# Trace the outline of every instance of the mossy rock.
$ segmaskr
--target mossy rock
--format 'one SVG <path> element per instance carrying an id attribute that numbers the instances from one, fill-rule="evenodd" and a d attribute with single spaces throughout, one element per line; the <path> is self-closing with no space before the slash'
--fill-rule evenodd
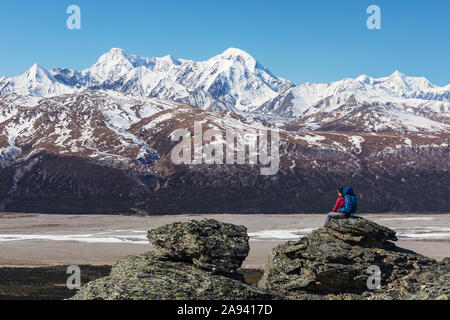
<path id="1" fill-rule="evenodd" d="M 195 300 L 214 300 L 271 299 L 280 298 L 279 294 L 271 294 L 264 290 L 221 275 L 215 274 L 211 271 L 202 270 L 189 263 L 165 259 L 156 253 L 150 252 L 144 254 L 124 257 L 114 265 L 109 276 L 93 281 L 82 287 L 78 293 L 70 299 L 77 300 Z"/>

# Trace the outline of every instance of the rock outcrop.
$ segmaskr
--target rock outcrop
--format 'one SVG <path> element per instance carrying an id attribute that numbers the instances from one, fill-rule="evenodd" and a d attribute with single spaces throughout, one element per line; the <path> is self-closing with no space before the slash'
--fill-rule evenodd
<path id="1" fill-rule="evenodd" d="M 272 299 L 279 298 L 278 294 L 273 294 L 240 281 L 236 271 L 241 265 L 249 251 L 247 231 L 245 227 L 223 223 L 213 220 L 202 220 L 183 223 L 175 223 L 148 232 L 148 237 L 158 251 L 138 255 L 128 256 L 121 259 L 114 265 L 109 276 L 91 282 L 84 286 L 72 299 L 77 300 L 83 300 L 102 299 L 107 300 L 120 299 L 143 300 L 170 300 L 181 299 L 185 300 L 244 299 Z"/>
<path id="2" fill-rule="evenodd" d="M 203 300 L 228 299 L 236 300 L 243 299 L 450 299 L 450 267 L 448 257 L 439 263 L 434 260 L 396 246 L 391 242 L 397 240 L 394 231 L 363 218 L 353 217 L 349 219 L 332 220 L 326 227 L 313 231 L 311 235 L 299 240 L 281 244 L 270 253 L 265 272 L 258 287 L 246 284 L 236 272 L 249 252 L 247 228 L 212 220 L 192 221 L 167 225 L 148 232 L 148 238 L 157 251 L 122 258 L 113 267 L 109 276 L 91 282 L 84 286 L 72 299 L 132 299 L 136 300 L 193 299 Z M 372 281 L 379 271 L 380 282 Z"/>
<path id="3" fill-rule="evenodd" d="M 184 223 L 174 223 L 148 232 L 148 238 L 153 246 L 157 248 L 159 253 L 164 256 L 182 261 L 190 262 L 199 268 L 215 272 L 232 273 L 238 269 L 248 254 L 250 249 L 248 241 L 247 229 L 243 226 L 223 223 L 209 219 L 211 220 L 191 221 Z"/>
<path id="4" fill-rule="evenodd" d="M 299 299 L 450 299 L 450 287 L 449 266 L 444 263 L 440 263 L 411 251 L 397 247 L 390 241 L 396 241 L 395 232 L 366 219 L 358 217 L 347 219 L 332 220 L 324 229 L 315 230 L 311 235 L 300 240 L 284 243 L 275 248 L 270 254 L 264 275 L 259 284 L 261 289 L 278 291 L 288 298 Z M 369 275 L 367 271 L 371 269 L 381 271 L 379 289 L 368 289 Z"/>

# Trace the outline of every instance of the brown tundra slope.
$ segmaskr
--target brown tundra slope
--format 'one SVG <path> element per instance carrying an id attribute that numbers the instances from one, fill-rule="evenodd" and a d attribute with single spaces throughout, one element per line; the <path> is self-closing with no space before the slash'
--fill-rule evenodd
<path id="1" fill-rule="evenodd" d="M 386 106 L 353 106 L 346 104 L 334 115 L 317 113 L 308 123 L 308 118 L 291 121 L 284 119 L 268 121 L 257 116 L 241 115 L 227 111 L 208 111 L 172 101 L 130 96 L 108 91 L 85 91 L 46 98 L 10 94 L 0 96 L 0 211 L 59 213 L 137 213 L 160 214 L 195 213 L 269 213 L 326 212 L 335 200 L 335 188 L 340 185 L 352 185 L 359 196 L 359 210 L 365 212 L 387 212 L 450 211 L 449 196 L 450 167 L 449 128 L 448 117 L 415 114 L 426 122 L 413 126 L 408 118 L 404 126 L 400 118 Z M 195 121 L 201 121 L 203 130 L 215 128 L 222 132 L 244 130 L 249 133 L 278 128 L 280 137 L 280 166 L 276 175 L 261 176 L 260 164 L 222 165 L 175 165 L 171 159 L 171 151 L 179 142 L 171 140 L 171 134 L 177 129 L 187 128 L 193 134 Z"/>

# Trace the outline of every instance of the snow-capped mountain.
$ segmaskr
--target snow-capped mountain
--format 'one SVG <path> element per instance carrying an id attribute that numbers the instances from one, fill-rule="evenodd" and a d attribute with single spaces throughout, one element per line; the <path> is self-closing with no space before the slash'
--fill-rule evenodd
<path id="1" fill-rule="evenodd" d="M 425 78 L 417 77 L 408 77 L 396 70 L 391 76 L 378 79 L 363 75 L 355 79 L 348 78 L 335 82 L 320 84 L 306 83 L 298 85 L 261 106 L 258 110 L 264 113 L 271 113 L 297 117 L 308 115 L 318 112 L 330 112 L 339 108 L 350 100 L 363 104 L 378 103 L 383 104 L 394 104 L 401 107 L 405 106 L 427 108 L 436 112 L 449 111 L 450 101 L 450 85 L 443 87 L 439 87 L 432 84 Z"/>
<path id="2" fill-rule="evenodd" d="M 78 71 L 58 68 L 48 71 L 35 64 L 24 75 L 13 78 L 0 78 L 0 95 L 12 93 L 48 97 L 85 90 L 110 90 L 135 96 L 150 97 L 176 101 L 211 110 L 229 110 L 240 114 L 251 113 L 266 120 L 295 119 L 298 126 L 308 130 L 320 128 L 345 129 L 360 131 L 407 130 L 446 130 L 442 123 L 449 125 L 450 95 L 450 85 L 438 87 L 425 78 L 417 77 L 409 77 L 397 71 L 388 77 L 378 78 L 363 75 L 355 79 L 349 78 L 329 83 L 306 83 L 295 85 L 290 81 L 275 76 L 250 55 L 239 49 L 231 48 L 209 60 L 198 62 L 174 58 L 170 56 L 158 58 L 145 58 L 128 54 L 121 49 L 113 48 L 99 58 L 95 64 L 86 70 Z"/>
<path id="3" fill-rule="evenodd" d="M 105 54 L 91 67 L 80 72 L 67 69 L 56 69 L 47 71 L 35 65 L 21 77 L 0 80 L 0 94 L 11 93 L 28 94 L 46 97 L 54 96 L 64 93 L 72 93 L 83 89 L 100 90 L 112 90 L 134 95 L 154 97 L 178 101 L 206 109 L 216 108 L 237 111 L 248 111 L 252 110 L 295 85 L 291 82 L 276 77 L 247 53 L 239 49 L 231 48 L 220 54 L 206 61 L 196 62 L 189 60 L 177 60 L 170 56 L 158 58 L 144 58 L 127 54 L 122 49 L 114 48 Z"/>
<path id="4" fill-rule="evenodd" d="M 440 87 L 431 84 L 426 78 L 408 77 L 396 71 L 391 76 L 377 79 L 363 75 L 355 79 L 348 78 L 340 81 L 323 84 L 304 83 L 294 87 L 264 104 L 254 112 L 266 115 L 277 115 L 296 119 L 296 123 L 302 128 L 317 129 L 359 131 L 373 132 L 386 131 L 423 131 L 448 132 L 450 123 L 450 86 Z"/>
<path id="5" fill-rule="evenodd" d="M 22 75 L 14 78 L 6 78 L 0 79 L 0 90 L 1 94 L 13 93 L 27 95 L 42 96 L 42 97 L 59 95 L 61 94 L 74 92 L 74 89 L 58 81 L 52 74 L 52 73 L 42 68 L 36 63 L 26 72 Z"/>

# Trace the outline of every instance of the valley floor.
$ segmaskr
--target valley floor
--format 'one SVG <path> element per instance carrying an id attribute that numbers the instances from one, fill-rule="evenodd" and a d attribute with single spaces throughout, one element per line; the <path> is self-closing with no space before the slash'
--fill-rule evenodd
<path id="1" fill-rule="evenodd" d="M 249 229 L 251 251 L 242 268 L 251 269 L 262 269 L 272 248 L 285 241 L 298 239 L 321 227 L 324 219 L 324 214 L 272 215 L 192 215 L 170 216 L 150 216 L 146 217 L 113 215 L 54 215 L 34 214 L 0 213 L 0 266 L 23 266 L 32 267 L 75 264 L 80 265 L 111 265 L 122 256 L 141 253 L 152 250 L 146 239 L 147 230 L 178 221 L 182 222 L 192 219 L 210 218 L 229 223 L 244 225 Z M 365 217 L 396 230 L 399 238 L 397 245 L 414 251 L 437 260 L 450 256 L 450 214 L 422 214 L 359 214 Z"/>

